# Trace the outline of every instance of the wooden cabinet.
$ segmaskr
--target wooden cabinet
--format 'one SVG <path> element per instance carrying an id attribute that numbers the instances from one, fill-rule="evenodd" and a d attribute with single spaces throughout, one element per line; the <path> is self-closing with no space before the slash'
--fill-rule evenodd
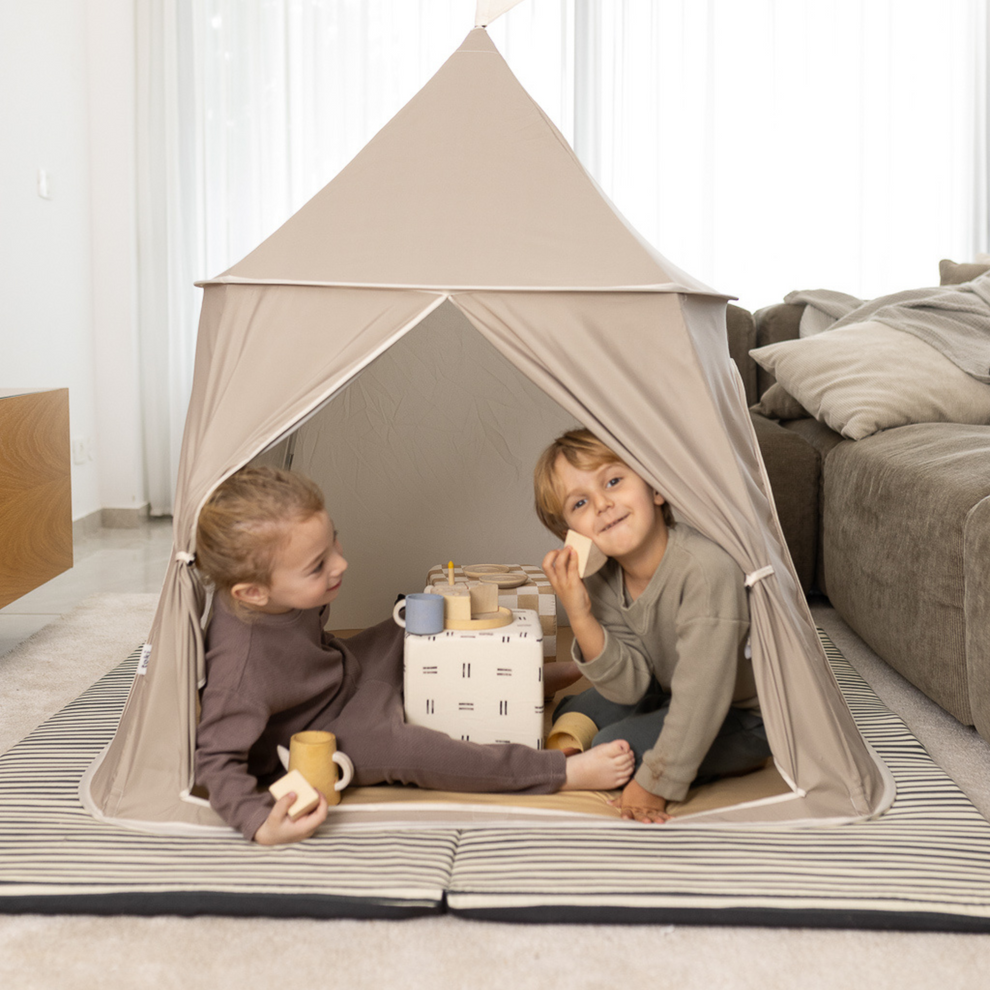
<path id="1" fill-rule="evenodd" d="M 47 390 L 43 391 L 0 389 L 0 608 L 72 566 L 71 476 L 68 389 Z"/>

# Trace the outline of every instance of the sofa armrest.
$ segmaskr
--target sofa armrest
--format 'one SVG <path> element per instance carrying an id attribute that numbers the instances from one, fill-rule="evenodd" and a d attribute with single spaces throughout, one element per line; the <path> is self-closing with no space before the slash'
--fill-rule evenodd
<path id="1" fill-rule="evenodd" d="M 804 304 L 793 304 L 781 303 L 758 310 L 754 315 L 756 342 L 753 346 L 758 347 L 798 338 L 801 316 L 805 308 Z M 775 383 L 775 377 L 750 359 L 756 371 L 757 401 L 771 385 Z"/>
<path id="2" fill-rule="evenodd" d="M 986 566 L 990 556 L 990 495 L 973 505 L 967 515 L 964 526 L 963 548 L 965 633 L 965 648 L 970 707 L 974 725 L 984 739 L 990 740 L 990 569 Z"/>
<path id="3" fill-rule="evenodd" d="M 985 664 L 990 636 L 978 603 L 990 601 L 983 569 L 990 549 L 990 484 L 990 427 L 938 422 L 913 424 L 882 431 L 859 440 L 837 443 L 824 462 L 823 554 L 828 598 L 847 624 L 885 661 L 963 724 L 973 724 L 973 688 L 990 682 Z"/>

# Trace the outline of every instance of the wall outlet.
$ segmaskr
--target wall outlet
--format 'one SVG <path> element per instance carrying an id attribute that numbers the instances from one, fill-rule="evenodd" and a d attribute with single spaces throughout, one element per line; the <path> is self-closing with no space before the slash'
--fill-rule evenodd
<path id="1" fill-rule="evenodd" d="M 78 465 L 84 464 L 93 461 L 93 446 L 92 439 L 88 437 L 75 439 L 71 442 L 73 462 Z"/>

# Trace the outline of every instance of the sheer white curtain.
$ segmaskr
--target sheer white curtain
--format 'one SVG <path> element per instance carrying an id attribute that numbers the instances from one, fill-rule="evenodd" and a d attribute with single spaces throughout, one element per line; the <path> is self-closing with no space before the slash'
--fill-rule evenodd
<path id="1" fill-rule="evenodd" d="M 146 481 L 152 515 L 171 513 L 182 430 L 190 391 L 200 293 L 192 285 L 202 274 L 202 238 L 197 206 L 203 200 L 198 175 L 203 113 L 199 93 L 193 12 L 186 0 L 147 0 L 136 5 L 137 121 L 138 329 Z"/>
<path id="2" fill-rule="evenodd" d="M 597 103 L 586 107 L 595 144 L 585 160 L 618 207 L 638 229 L 675 263 L 754 309 L 776 301 L 793 288 L 830 287 L 868 298 L 905 288 L 937 284 L 940 257 L 968 260 L 987 247 L 986 0 L 743 0 L 591 0 L 587 29 L 597 40 L 596 57 L 588 66 Z"/>
<path id="3" fill-rule="evenodd" d="M 204 40 L 202 101 L 205 109 L 201 222 L 205 235 L 205 271 L 215 275 L 246 254 L 327 183 L 439 68 L 474 25 L 474 0 L 267 0 L 263 4 L 240 0 L 195 0 Z M 535 97 L 554 119 L 571 116 L 572 67 L 567 57 L 567 3 L 537 1 L 515 9 L 492 25 L 490 34 Z"/>
<path id="4" fill-rule="evenodd" d="M 488 32 L 522 82 L 566 136 L 605 191 L 633 224 L 673 262 L 753 308 L 772 303 L 791 289 L 826 286 L 866 297 L 936 282 L 939 257 L 966 259 L 986 247 L 986 0 L 830 0 L 525 0 L 491 25 Z M 220 273 L 253 248 L 334 176 L 439 67 L 474 24 L 474 0 L 145 0 L 139 10 L 140 282 L 147 469 L 153 512 L 169 513 L 191 371 L 199 298 L 192 281 Z"/>

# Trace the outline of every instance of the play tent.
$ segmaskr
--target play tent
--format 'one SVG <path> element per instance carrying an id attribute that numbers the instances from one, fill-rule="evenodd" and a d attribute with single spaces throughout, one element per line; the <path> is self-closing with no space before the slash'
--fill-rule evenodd
<path id="1" fill-rule="evenodd" d="M 83 801 L 101 819 L 168 832 L 221 825 L 206 803 L 191 794 L 198 685 L 202 679 L 204 591 L 191 565 L 197 512 L 216 485 L 340 395 L 373 362 L 441 306 L 456 308 L 496 351 L 572 417 L 594 431 L 667 497 L 677 515 L 726 548 L 749 578 L 756 680 L 775 763 L 792 792 L 771 800 L 706 813 L 690 823 L 847 821 L 878 815 L 893 799 L 892 779 L 859 734 L 827 664 L 781 536 L 738 374 L 726 351 L 726 298 L 670 264 L 631 229 L 590 178 L 561 134 L 518 83 L 483 29 L 477 27 L 430 81 L 331 183 L 242 261 L 205 285 L 193 390 L 184 437 L 174 514 L 174 553 L 147 646 L 116 735 L 83 781 Z"/>

